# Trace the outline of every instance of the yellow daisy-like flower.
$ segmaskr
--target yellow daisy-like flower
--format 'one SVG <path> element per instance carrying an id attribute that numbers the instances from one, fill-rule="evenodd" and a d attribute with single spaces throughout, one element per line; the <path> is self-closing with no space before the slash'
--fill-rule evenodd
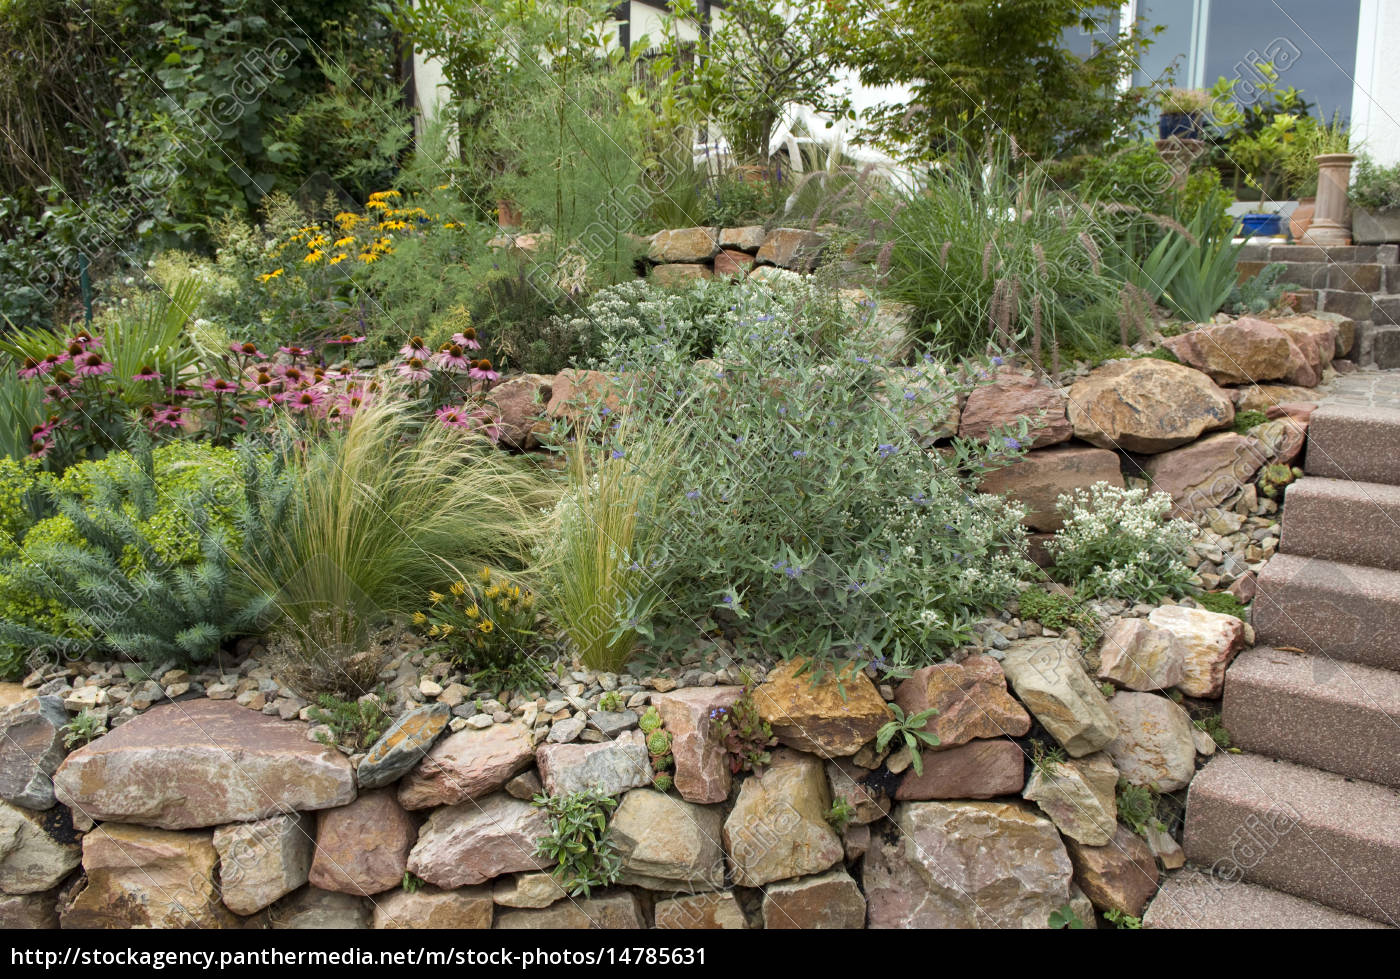
<path id="1" fill-rule="evenodd" d="M 374 209 L 387 210 L 388 206 L 384 201 L 372 199 L 366 203 L 366 209 Z"/>
<path id="2" fill-rule="evenodd" d="M 338 239 L 333 244 L 340 249 L 349 245 L 355 244 L 356 240 L 355 236 L 346 236 Z"/>
<path id="3" fill-rule="evenodd" d="M 364 219 L 362 215 L 352 212 L 341 212 L 335 216 L 333 220 L 342 228 L 347 230 L 353 227 Z"/>
<path id="4" fill-rule="evenodd" d="M 455 596 L 462 596 L 466 590 L 466 583 L 462 581 L 458 581 L 451 584 L 449 590 Z"/>
<path id="5" fill-rule="evenodd" d="M 398 190 L 391 189 L 383 191 L 375 192 L 370 195 L 370 201 L 381 201 L 400 198 L 401 194 Z"/>
<path id="6" fill-rule="evenodd" d="M 442 626 L 441 633 L 442 638 L 452 635 L 455 630 L 454 626 L 450 624 L 446 624 Z"/>
<path id="7" fill-rule="evenodd" d="M 413 613 L 412 620 L 415 625 L 424 625 L 428 620 L 427 615 L 420 611 Z"/>
<path id="8" fill-rule="evenodd" d="M 437 604 L 441 602 L 444 597 L 442 594 L 435 591 L 429 591 L 428 596 L 433 604 Z"/>
<path id="9" fill-rule="evenodd" d="M 405 221 L 399 220 L 382 221 L 379 225 L 379 229 L 396 230 L 402 230 L 408 227 Z"/>
<path id="10" fill-rule="evenodd" d="M 511 603 L 509 599 L 502 599 L 498 605 L 499 611 L 503 613 L 510 611 Z"/>
<path id="11" fill-rule="evenodd" d="M 500 594 L 500 588 L 494 585 L 492 585 L 486 589 L 484 593 L 486 598 L 490 600 L 496 599 Z"/>
<path id="12" fill-rule="evenodd" d="M 367 264 L 371 263 L 381 257 L 379 253 L 374 252 L 362 252 L 359 257 L 361 261 Z"/>
<path id="13" fill-rule="evenodd" d="M 484 619 L 477 627 L 482 634 L 489 634 L 494 630 L 494 625 L 490 619 Z"/>
<path id="14" fill-rule="evenodd" d="M 483 566 L 478 573 L 478 577 L 482 583 L 490 583 L 491 579 L 491 570 L 487 567 Z"/>
<path id="15" fill-rule="evenodd" d="M 440 627 L 434 623 L 429 629 L 427 634 L 431 637 L 437 637 L 440 632 Z"/>
<path id="16" fill-rule="evenodd" d="M 349 257 L 346 253 L 338 253 L 329 260 L 329 264 L 332 265 L 338 264 Z"/>
<path id="17" fill-rule="evenodd" d="M 281 268 L 277 268 L 272 272 L 260 275 L 257 277 L 261 283 L 266 283 L 282 275 L 284 270 Z"/>
<path id="18" fill-rule="evenodd" d="M 526 593 L 522 600 L 522 606 L 526 609 L 532 608 L 534 603 L 534 597 L 531 593 Z"/>
<path id="19" fill-rule="evenodd" d="M 464 614 L 470 619 L 476 619 L 480 614 L 478 606 L 474 604 L 465 610 Z"/>
<path id="20" fill-rule="evenodd" d="M 328 242 L 328 236 L 324 234 L 319 234 L 306 243 L 309 250 L 315 250 L 322 249 Z"/>
<path id="21" fill-rule="evenodd" d="M 324 256 L 324 252 L 318 250 L 314 250 L 307 255 L 303 260 L 303 263 L 308 264 L 313 264 L 320 261 Z"/>

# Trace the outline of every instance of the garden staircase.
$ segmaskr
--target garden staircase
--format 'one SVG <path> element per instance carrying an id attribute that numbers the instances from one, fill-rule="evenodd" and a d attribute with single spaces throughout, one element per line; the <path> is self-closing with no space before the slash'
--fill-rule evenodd
<path id="1" fill-rule="evenodd" d="M 1237 267 L 1242 279 L 1254 275 L 1273 262 L 1285 265 L 1279 281 L 1293 284 L 1310 296 L 1298 309 L 1299 313 L 1336 312 L 1353 320 L 1357 326 L 1356 342 L 1349 357 L 1360 365 L 1374 364 L 1382 368 L 1400 368 L 1400 245 L 1360 245 L 1323 247 L 1260 242 L 1245 245 L 1239 256 Z"/>
<path id="2" fill-rule="evenodd" d="M 1252 615 L 1258 645 L 1239 656 L 1226 673 L 1222 722 L 1240 753 L 1218 752 L 1197 775 L 1188 793 L 1183 847 L 1191 866 L 1168 876 L 1144 918 L 1148 927 L 1347 927 L 1400 924 L 1400 410 L 1324 403 L 1311 417 L 1304 477 L 1287 488 L 1280 551 L 1260 573 Z"/>

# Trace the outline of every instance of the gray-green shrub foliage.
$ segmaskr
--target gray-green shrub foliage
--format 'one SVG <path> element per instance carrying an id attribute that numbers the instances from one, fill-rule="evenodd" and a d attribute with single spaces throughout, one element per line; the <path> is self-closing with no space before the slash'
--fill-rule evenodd
<path id="1" fill-rule="evenodd" d="M 634 555 L 663 597 L 650 614 L 657 648 L 687 643 L 716 629 L 778 655 L 875 661 L 895 669 L 937 660 L 965 639 L 978 612 L 1013 595 L 1016 581 L 1027 569 L 1019 510 L 1002 499 L 976 493 L 983 472 L 1018 459 L 1023 432 L 999 432 L 986 444 L 955 440 L 944 452 L 924 449 L 966 378 L 926 360 L 912 367 L 880 363 L 859 340 L 834 330 L 819 343 L 799 317 L 739 308 L 720 327 L 713 359 L 697 362 L 688 346 L 658 335 L 618 350 L 609 367 L 628 392 L 628 423 L 612 433 L 611 465 L 634 465 L 636 439 L 677 439 L 682 445 L 667 468 L 646 473 L 659 483 L 656 544 L 649 553 Z"/>

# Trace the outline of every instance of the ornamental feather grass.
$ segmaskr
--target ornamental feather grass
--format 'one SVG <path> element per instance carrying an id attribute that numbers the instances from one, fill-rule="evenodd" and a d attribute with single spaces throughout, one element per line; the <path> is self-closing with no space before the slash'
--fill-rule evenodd
<path id="1" fill-rule="evenodd" d="M 574 644 L 584 665 L 595 670 L 616 671 L 623 666 L 640 636 L 649 634 L 649 619 L 661 596 L 648 565 L 661 523 L 655 519 L 659 485 L 671 468 L 677 440 L 658 431 L 653 439 L 628 438 L 625 453 L 612 450 L 579 436 L 568 447 L 568 491 L 554 511 L 550 532 L 550 544 L 543 555 L 548 609 L 559 628 Z M 636 427 L 625 420 L 623 428 Z"/>
<path id="2" fill-rule="evenodd" d="M 386 396 L 356 413 L 340 430 L 311 442 L 284 436 L 281 453 L 294 484 L 292 502 L 280 522 L 267 525 L 257 540 L 246 540 L 240 563 L 251 586 L 272 598 L 278 619 L 273 628 L 296 639 L 306 663 L 324 672 L 337 670 L 345 655 L 365 650 L 370 628 L 392 616 L 412 612 L 432 586 L 483 565 L 505 569 L 518 579 L 529 579 L 528 560 L 546 521 L 542 514 L 558 497 L 552 476 L 500 452 L 479 434 L 421 421 L 405 402 Z M 340 678 L 322 675 L 320 683 L 334 685 Z"/>

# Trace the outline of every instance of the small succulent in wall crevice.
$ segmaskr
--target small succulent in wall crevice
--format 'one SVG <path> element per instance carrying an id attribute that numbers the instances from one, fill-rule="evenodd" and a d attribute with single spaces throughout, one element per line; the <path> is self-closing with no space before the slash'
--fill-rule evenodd
<path id="1" fill-rule="evenodd" d="M 674 766 L 674 757 L 672 753 L 673 735 L 664 729 L 661 717 L 655 706 L 649 706 L 639 721 L 639 725 L 646 739 L 646 746 L 653 772 L 653 786 L 660 791 L 667 792 L 674 786 L 674 777 L 672 773 Z"/>

